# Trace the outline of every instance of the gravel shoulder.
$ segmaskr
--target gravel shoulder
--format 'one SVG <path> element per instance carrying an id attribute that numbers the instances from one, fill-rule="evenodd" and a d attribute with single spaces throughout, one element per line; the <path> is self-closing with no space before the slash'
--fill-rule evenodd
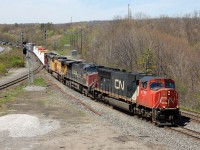
<path id="1" fill-rule="evenodd" d="M 103 114 L 98 118 L 103 121 L 101 122 L 106 122 L 110 124 L 115 130 L 120 131 L 121 135 L 122 135 L 118 140 L 122 142 L 127 141 L 131 138 L 132 138 L 136 139 L 142 143 L 146 146 L 147 146 L 147 149 L 166 149 L 175 150 L 173 149 L 179 150 L 188 149 L 199 150 L 200 144 L 198 140 L 192 138 L 188 138 L 187 136 L 171 131 L 167 130 L 163 128 L 159 128 L 154 125 L 153 124 L 142 119 L 140 119 L 136 116 L 131 116 L 107 106 L 104 104 L 99 103 L 92 100 L 72 90 L 61 84 L 57 81 L 55 81 L 59 86 L 59 88 L 63 89 L 65 92 L 79 99 L 83 102 L 90 106 L 96 111 L 101 114 Z M 200 129 L 200 124 L 192 122 L 188 122 L 185 127 L 194 130 Z M 48 73 L 47 77 L 48 76 L 51 78 Z"/>
<path id="2" fill-rule="evenodd" d="M 138 149 L 142 150 L 151 149 L 167 149 L 165 146 L 158 143 L 153 143 L 150 141 L 145 141 L 132 133 L 124 132 L 122 128 L 128 129 L 129 127 L 125 125 L 121 128 L 111 120 L 105 116 L 99 116 L 87 109 L 70 96 L 65 95 L 57 88 L 51 85 L 45 88 L 47 89 L 38 90 L 22 89 L 20 93 L 11 99 L 13 100 L 6 104 L 6 110 L 3 116 L 0 117 L 0 149 L 11 149 L 16 150 L 20 149 L 27 150 L 41 150 L 48 149 L 52 150 L 63 149 L 111 149 Z M 81 95 L 65 87 L 63 88 L 76 97 L 81 97 L 81 100 L 93 102 L 88 104 L 96 103 L 96 107 L 100 106 L 97 111 L 105 111 L 104 114 L 109 112 L 116 117 L 118 117 L 114 115 L 123 114 L 112 109 L 92 101 L 88 98 Z M 3 91 L 2 95 L 6 95 L 13 92 L 16 89 L 11 89 Z M 42 72 L 38 76 L 43 76 Z M 18 87 L 23 86 L 25 85 L 18 85 Z"/>

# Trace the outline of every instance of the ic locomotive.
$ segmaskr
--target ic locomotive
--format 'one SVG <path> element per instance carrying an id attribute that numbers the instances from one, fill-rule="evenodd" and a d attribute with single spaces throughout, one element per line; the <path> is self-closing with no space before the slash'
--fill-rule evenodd
<path id="1" fill-rule="evenodd" d="M 49 73 L 54 74 L 59 81 L 73 89 L 90 97 L 94 99 L 108 103 L 113 106 L 118 107 L 125 110 L 142 117 L 148 118 L 158 125 L 170 125 L 175 123 L 178 119 L 180 115 L 179 107 L 178 94 L 175 89 L 175 84 L 173 80 L 167 78 L 145 74 L 137 73 L 132 73 L 120 70 L 96 65 L 97 64 L 84 63 L 81 61 L 71 60 L 66 57 L 60 56 L 56 54 L 43 49 L 43 48 L 35 46 L 33 51 L 43 64 Z"/>

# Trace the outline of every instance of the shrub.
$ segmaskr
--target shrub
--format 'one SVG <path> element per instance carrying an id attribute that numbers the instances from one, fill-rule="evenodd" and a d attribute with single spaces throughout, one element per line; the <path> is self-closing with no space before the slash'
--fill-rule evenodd
<path id="1" fill-rule="evenodd" d="M 11 58 L 10 61 L 10 66 L 13 67 L 24 67 L 25 63 L 24 62 L 20 57 L 16 56 L 15 56 Z"/>

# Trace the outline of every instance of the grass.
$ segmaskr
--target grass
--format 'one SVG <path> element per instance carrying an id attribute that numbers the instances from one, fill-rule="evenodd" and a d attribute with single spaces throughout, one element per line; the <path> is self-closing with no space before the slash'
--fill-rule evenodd
<path id="1" fill-rule="evenodd" d="M 57 50 L 56 53 L 60 54 L 58 55 L 66 56 L 70 55 L 70 50 L 68 49 L 64 49 L 62 50 Z"/>
<path id="2" fill-rule="evenodd" d="M 68 46 L 70 43 L 70 38 L 73 38 L 71 36 L 73 35 L 69 34 L 63 34 L 59 42 L 59 45 L 62 47 L 55 51 L 59 54 L 62 55 L 66 56 L 69 55 L 70 55 L 71 50 L 69 49 L 71 48 L 67 48 L 63 47 L 67 44 Z"/>
<path id="3" fill-rule="evenodd" d="M 21 93 L 23 90 L 22 91 L 23 87 L 24 86 L 18 86 L 17 88 L 10 91 L 4 95 L 2 93 L 2 96 L 0 98 L 0 105 L 7 103 L 14 100 L 15 98 L 16 97 L 21 94 Z"/>
<path id="4" fill-rule="evenodd" d="M 13 48 L 14 49 L 9 52 L 5 52 L 1 54 L 0 55 L 0 76 L 1 76 L 5 75 L 10 68 L 15 68 L 24 67 L 25 63 L 23 60 L 22 56 L 22 52 L 21 49 Z"/>
<path id="5" fill-rule="evenodd" d="M 195 113 L 199 113 L 200 115 L 200 110 L 196 110 L 183 106 L 181 106 L 179 107 L 183 110 L 190 111 Z"/>
<path id="6" fill-rule="evenodd" d="M 41 77 L 34 79 L 34 83 L 33 84 L 37 86 L 41 86 L 46 87 L 48 85 L 46 81 Z"/>

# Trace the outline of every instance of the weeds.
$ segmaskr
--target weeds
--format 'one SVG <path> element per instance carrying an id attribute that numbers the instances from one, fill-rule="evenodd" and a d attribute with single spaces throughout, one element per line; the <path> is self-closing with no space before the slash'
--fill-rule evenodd
<path id="1" fill-rule="evenodd" d="M 1 54 L 0 57 L 0 74 L 1 76 L 6 74 L 7 73 L 7 69 L 8 70 L 11 68 L 15 68 L 24 67 L 25 64 L 22 57 L 22 53 L 20 49 L 18 49 L 14 48 L 12 51 L 6 52 Z"/>
<path id="2" fill-rule="evenodd" d="M 36 78 L 34 81 L 34 85 L 39 86 L 45 86 L 43 87 L 47 86 L 47 85 L 46 81 L 42 78 Z"/>

